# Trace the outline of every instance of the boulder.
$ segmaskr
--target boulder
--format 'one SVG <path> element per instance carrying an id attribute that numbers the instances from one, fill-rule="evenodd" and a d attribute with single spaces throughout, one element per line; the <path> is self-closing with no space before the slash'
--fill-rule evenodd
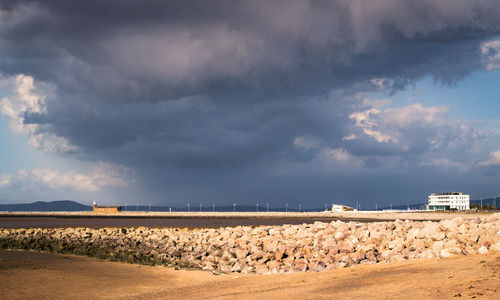
<path id="1" fill-rule="evenodd" d="M 439 257 L 444 258 L 451 256 L 451 255 L 448 249 L 441 249 Z"/>
<path id="2" fill-rule="evenodd" d="M 482 255 L 487 254 L 489 253 L 487 252 L 489 252 L 487 247 L 483 246 L 482 246 L 478 249 L 478 253 Z"/>
<path id="3" fill-rule="evenodd" d="M 422 250 L 426 248 L 425 241 L 421 239 L 415 239 L 411 245 L 411 247 L 410 248 L 414 250 Z"/>
<path id="4" fill-rule="evenodd" d="M 303 272 L 307 270 L 308 265 L 306 260 L 302 258 L 298 258 L 300 259 L 296 259 L 293 264 L 292 269 L 293 272 Z"/>
<path id="5" fill-rule="evenodd" d="M 500 241 L 496 242 L 495 244 L 491 245 L 490 249 L 496 251 L 500 251 Z"/>
<path id="6" fill-rule="evenodd" d="M 326 265 L 323 261 L 317 260 L 318 261 L 313 261 L 309 263 L 308 267 L 310 271 L 315 272 L 320 272 L 325 270 L 326 269 Z"/>
<path id="7" fill-rule="evenodd" d="M 346 222 L 337 221 L 330 223 L 317 222 L 313 224 L 253 227 L 249 226 L 241 226 L 230 228 L 191 230 L 186 229 L 123 228 L 103 228 L 99 229 L 83 228 L 48 229 L 0 229 L 0 248 L 17 248 L 88 255 L 113 260 L 119 260 L 134 263 L 161 264 L 178 267 L 194 267 L 216 273 L 240 272 L 258 274 L 328 270 L 337 267 L 346 267 L 354 265 L 380 262 L 403 261 L 410 259 L 444 258 L 456 254 L 486 254 L 492 251 L 500 251 L 500 213 L 470 220 L 458 218 L 439 222 L 417 222 L 405 221 L 366 223 Z"/>
<path id="8" fill-rule="evenodd" d="M 349 235 L 347 232 L 345 232 L 337 230 L 334 236 L 335 240 L 340 241 L 342 240 Z"/>
<path id="9" fill-rule="evenodd" d="M 430 236 L 433 241 L 442 241 L 446 236 L 446 234 L 442 231 L 437 231 L 433 232 Z"/>
<path id="10" fill-rule="evenodd" d="M 257 264 L 255 267 L 255 272 L 258 274 L 268 274 L 270 273 L 269 270 L 265 264 Z"/>
<path id="11" fill-rule="evenodd" d="M 239 248 L 235 250 L 234 253 L 236 256 L 236 258 L 241 259 L 245 259 L 248 254 L 248 250 L 244 249 L 241 249 Z"/>
<path id="12" fill-rule="evenodd" d="M 267 262 L 267 268 L 270 272 L 274 274 L 279 273 L 281 265 L 278 261 L 272 260 Z"/>

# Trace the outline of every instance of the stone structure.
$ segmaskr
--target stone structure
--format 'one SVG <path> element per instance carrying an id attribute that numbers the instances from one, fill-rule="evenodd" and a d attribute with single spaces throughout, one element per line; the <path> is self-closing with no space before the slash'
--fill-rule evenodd
<path id="1" fill-rule="evenodd" d="M 122 211 L 122 207 L 120 206 L 98 206 L 94 200 L 93 205 L 93 212 L 96 213 L 117 213 Z"/>
<path id="2" fill-rule="evenodd" d="M 370 264 L 384 262 L 400 262 L 418 259 L 437 259 L 453 255 L 486 254 L 492 251 L 500 251 L 500 212 L 486 217 L 467 220 L 460 218 L 438 222 L 404 221 L 362 223 L 337 221 L 329 223 L 317 222 L 313 224 L 253 227 L 249 226 L 230 227 L 215 229 L 197 229 L 193 230 L 162 228 L 104 228 L 100 229 L 82 228 L 48 229 L 0 229 L 0 249 L 27 249 L 94 256 L 105 259 L 129 262 L 201 269 L 216 273 L 240 272 L 245 273 L 282 273 L 306 271 L 320 271 L 362 264 Z"/>

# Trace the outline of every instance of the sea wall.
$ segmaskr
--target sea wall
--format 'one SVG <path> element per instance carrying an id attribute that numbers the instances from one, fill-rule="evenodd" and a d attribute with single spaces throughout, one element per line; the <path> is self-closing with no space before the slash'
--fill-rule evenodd
<path id="1" fill-rule="evenodd" d="M 104 228 L 100 229 L 78 228 L 52 229 L 0 229 L 0 249 L 26 249 L 93 256 L 105 259 L 135 263 L 154 264 L 185 268 L 196 268 L 218 273 L 240 272 L 245 273 L 282 273 L 304 271 L 320 271 L 362 264 L 402 261 L 418 259 L 437 259 L 453 255 L 486 254 L 492 251 L 500 251 L 500 213 L 486 217 L 470 219 L 457 218 L 438 222 L 422 221 L 405 221 L 361 223 L 336 221 L 329 223 L 317 222 L 313 224 L 251 227 L 247 226 L 190 230 L 161 228 Z"/>
<path id="2" fill-rule="evenodd" d="M 207 211 L 201 212 L 197 211 L 185 212 L 158 212 L 128 211 L 116 213 L 96 213 L 88 211 L 72 212 L 4 212 L 0 211 L 0 217 L 53 217 L 62 218 L 66 217 L 71 218 L 75 217 L 86 218 L 200 218 L 207 219 L 214 218 L 218 219 L 231 218 L 241 219 L 278 218 L 299 218 L 303 219 L 310 218 L 332 218 L 332 220 L 341 219 L 345 220 L 352 219 L 380 220 L 384 221 L 400 219 L 405 220 L 432 220 L 436 221 L 461 217 L 467 220 L 490 215 L 489 213 L 476 213 L 472 211 L 462 212 L 441 212 L 419 211 L 356 211 L 334 212 L 329 211 L 313 212 L 276 212 L 272 211 L 268 212 L 264 211 L 258 212 L 215 212 Z"/>

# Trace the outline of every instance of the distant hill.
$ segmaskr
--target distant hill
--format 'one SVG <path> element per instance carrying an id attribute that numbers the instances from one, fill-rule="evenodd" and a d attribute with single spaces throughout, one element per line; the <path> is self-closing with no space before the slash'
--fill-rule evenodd
<path id="1" fill-rule="evenodd" d="M 0 211 L 91 211 L 93 207 L 84 205 L 74 201 L 68 200 L 58 200 L 49 202 L 39 201 L 31 203 L 17 204 L 0 204 Z"/>
<path id="2" fill-rule="evenodd" d="M 39 201 L 31 203 L 17 204 L 0 204 L 0 211 L 91 211 L 93 207 L 69 200 L 58 200 L 49 202 Z M 187 211 L 187 207 L 181 206 L 152 206 L 150 211 L 169 211 L 170 209 L 173 211 Z M 135 205 L 122 205 L 124 211 L 149 211 L 150 209 L 149 205 L 139 205 L 138 207 Z M 206 205 L 202 207 L 202 211 L 212 211 L 213 209 L 216 211 L 233 211 L 233 206 L 216 206 L 214 207 Z M 256 206 L 250 205 L 236 205 L 236 211 L 256 211 Z M 496 202 L 496 206 L 500 206 L 500 196 L 497 202 L 493 198 L 483 199 L 483 206 Z M 419 204 L 410 204 L 410 209 L 420 209 L 428 204 L 426 203 Z M 408 205 L 393 205 L 391 209 L 399 210 L 406 210 Z M 268 211 L 285 211 L 284 207 L 277 208 L 275 207 L 270 207 Z M 193 211 L 199 211 L 200 209 L 198 205 L 191 205 L 190 210 Z M 305 209 L 303 207 L 303 211 L 321 211 L 325 208 Z M 259 207 L 259 211 L 266 211 L 267 207 L 261 204 Z M 298 211 L 298 207 L 288 207 L 288 211 Z M 471 200 L 471 204 L 479 204 L 481 200 Z M 379 207 L 378 210 L 390 209 L 390 205 L 383 207 Z"/>

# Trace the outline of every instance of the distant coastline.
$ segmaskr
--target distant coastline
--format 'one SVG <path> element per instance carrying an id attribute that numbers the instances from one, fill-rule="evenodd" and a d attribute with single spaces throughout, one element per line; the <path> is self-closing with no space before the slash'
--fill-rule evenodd
<path id="1" fill-rule="evenodd" d="M 82 204 L 72 200 L 58 200 L 46 202 L 44 201 L 39 201 L 31 203 L 9 204 L 0 204 L 0 213 L 3 212 L 92 212 L 92 206 Z M 277 207 L 267 207 L 261 204 L 258 208 L 256 205 L 234 205 L 226 206 L 206 205 L 201 207 L 201 212 L 269 212 L 323 212 L 326 208 L 302 208 L 289 206 Z M 167 206 L 133 205 L 117 204 L 123 206 L 123 212 L 129 213 L 138 212 L 188 212 L 200 212 L 200 207 L 194 204 L 189 207 L 176 205 Z M 379 207 L 377 211 L 394 210 L 407 211 L 408 209 L 413 210 L 419 210 L 425 207 L 426 203 L 420 203 L 418 204 L 383 206 Z M 471 206 L 476 204 L 486 206 L 494 204 L 494 198 L 470 201 Z M 375 209 L 362 206 L 365 208 L 361 211 L 372 211 Z"/>

